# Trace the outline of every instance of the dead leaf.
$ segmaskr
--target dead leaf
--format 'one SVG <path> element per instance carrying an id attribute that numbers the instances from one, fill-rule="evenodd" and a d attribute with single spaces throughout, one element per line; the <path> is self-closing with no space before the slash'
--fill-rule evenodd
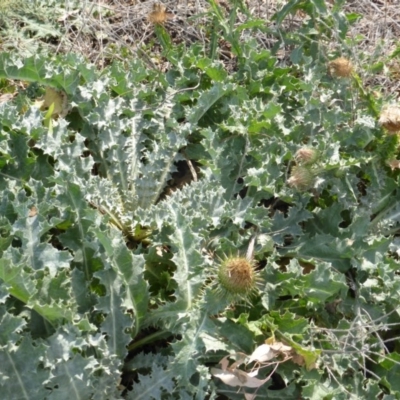
<path id="1" fill-rule="evenodd" d="M 222 380 L 226 384 L 230 386 L 237 386 L 253 388 L 258 388 L 270 379 L 270 376 L 263 380 L 254 377 L 258 374 L 258 370 L 248 373 L 244 371 L 238 369 L 231 371 L 225 371 L 221 369 L 211 368 L 211 374 L 216 377 Z"/>
<path id="2" fill-rule="evenodd" d="M 15 98 L 16 93 L 7 93 L 0 95 L 0 103 L 4 103 L 10 101 L 14 96 Z"/>
<path id="3" fill-rule="evenodd" d="M 257 347 L 251 355 L 249 360 L 248 363 L 255 361 L 262 363 L 270 360 L 276 356 L 276 354 L 267 343 Z"/>
<path id="4" fill-rule="evenodd" d="M 292 361 L 296 364 L 302 366 L 306 365 L 305 364 L 305 361 L 303 357 L 300 355 L 296 353 L 294 353 L 292 357 Z"/>

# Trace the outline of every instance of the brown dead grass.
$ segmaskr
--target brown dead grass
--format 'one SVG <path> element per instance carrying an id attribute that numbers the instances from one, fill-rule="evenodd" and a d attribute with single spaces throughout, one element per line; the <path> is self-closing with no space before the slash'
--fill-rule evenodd
<path id="1" fill-rule="evenodd" d="M 210 43 L 210 36 L 206 26 L 211 24 L 210 16 L 207 12 L 210 6 L 207 0 L 166 0 L 162 2 L 147 0 L 98 0 L 90 2 L 83 2 L 80 10 L 66 8 L 62 14 L 57 16 L 57 24 L 64 33 L 63 37 L 47 44 L 57 53 L 79 52 L 101 68 L 114 59 L 124 60 L 128 57 L 139 57 L 145 60 L 150 68 L 168 69 L 168 65 L 161 65 L 159 60 L 155 60 L 160 49 L 154 33 L 154 25 L 162 24 L 170 35 L 174 43 L 185 43 L 188 47 L 191 43 L 199 42 L 206 46 Z M 327 52 L 321 56 L 328 62 L 340 57 L 345 57 L 351 60 L 356 72 L 361 75 L 363 82 L 381 95 L 396 98 L 400 95 L 400 57 L 389 59 L 394 50 L 400 48 L 400 0 L 356 0 L 344 2 L 343 13 L 356 13 L 361 16 L 350 28 L 344 41 L 335 36 L 328 41 L 323 38 L 317 39 L 323 42 Z M 272 16 L 286 4 L 287 0 L 244 0 L 252 16 L 265 20 L 266 26 L 274 29 L 278 28 L 271 20 Z M 308 22 L 308 17 L 303 11 L 288 16 L 279 28 L 283 31 L 296 31 Z M 251 33 L 256 38 L 261 48 L 271 49 L 277 40 L 277 36 L 260 31 Z M 289 63 L 290 48 L 281 48 L 278 54 L 281 64 Z M 228 0 L 217 0 L 224 14 L 228 15 L 233 4 Z M 220 59 L 231 63 L 229 49 L 221 45 L 219 51 Z M 238 25 L 246 21 L 247 16 L 239 12 L 236 21 Z M 244 30 L 240 35 L 245 39 L 250 33 Z M 335 0 L 327 0 L 328 7 L 332 8 Z"/>

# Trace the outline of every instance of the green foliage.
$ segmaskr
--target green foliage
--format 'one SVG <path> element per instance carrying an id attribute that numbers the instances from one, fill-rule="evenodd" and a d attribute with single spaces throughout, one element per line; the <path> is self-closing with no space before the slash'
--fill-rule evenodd
<path id="1" fill-rule="evenodd" d="M 254 36 L 240 34 L 265 29 L 259 20 L 252 20 L 243 2 L 237 1 L 228 14 L 214 1 L 210 1 L 210 47 L 175 45 L 164 26 L 154 28 L 170 67 L 166 73 L 150 69 L 140 60 L 116 61 L 100 71 L 77 55 L 20 57 L 13 53 L 0 53 L 0 86 L 11 93 L 15 82 L 26 88 L 0 104 L 0 191 L 0 389 L 7 399 L 212 399 L 221 394 L 230 399 L 244 399 L 244 391 L 262 399 L 398 398 L 399 349 L 397 344 L 399 319 L 399 173 L 387 166 L 388 157 L 397 157 L 397 138 L 386 136 L 376 120 L 381 104 L 363 87 L 361 77 L 335 78 L 328 73 L 324 40 L 337 29 L 342 40 L 354 15 L 344 15 L 338 2 L 330 13 L 324 1 L 290 1 L 274 16 L 278 47 L 271 50 L 262 49 Z M 277 365 L 273 379 L 256 388 L 229 386 L 209 372 L 228 354 L 248 354 L 270 337 L 291 347 L 290 357 Z M 218 266 L 228 257 L 245 256 L 258 271 L 253 296 L 243 304 L 218 295 Z M 295 178 L 296 152 L 304 147 L 314 149 L 319 156 L 304 165 L 314 178 L 306 190 Z M 65 116 L 55 116 L 38 103 L 47 86 L 67 97 Z M 296 34 L 281 27 L 288 15 L 299 10 L 310 16 Z M 230 43 L 235 66 L 231 71 L 218 57 L 217 36 Z M 291 62 L 282 66 L 275 52 L 280 44 L 292 47 Z M 272 363 L 258 372 L 260 381 L 272 372 Z M 239 12 L 248 17 L 238 28 L 235 24 Z M 186 185 L 174 184 L 187 171 Z"/>
<path id="2" fill-rule="evenodd" d="M 42 0 L 29 1 L 25 0 L 20 1 L 16 0 L 3 0 L 0 5 L 0 40 L 2 43 L 2 49 L 7 50 L 18 49 L 19 53 L 28 56 L 35 54 L 40 49 L 42 44 L 62 37 L 63 33 L 60 27 L 60 18 L 65 13 L 64 4 L 57 0 L 44 1 Z"/>

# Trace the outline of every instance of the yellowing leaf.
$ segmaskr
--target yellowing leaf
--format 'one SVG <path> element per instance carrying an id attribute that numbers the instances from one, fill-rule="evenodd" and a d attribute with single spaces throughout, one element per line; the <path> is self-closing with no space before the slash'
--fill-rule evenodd
<path id="1" fill-rule="evenodd" d="M 53 106 L 52 117 L 60 116 L 62 117 L 66 115 L 68 111 L 67 95 L 62 91 L 58 91 L 51 87 L 47 87 L 46 90 L 41 107 L 42 110 L 49 109 Z"/>
<path id="2" fill-rule="evenodd" d="M 299 346 L 295 346 L 295 353 L 292 358 L 292 361 L 297 364 L 302 366 L 305 365 L 307 370 L 311 370 L 315 368 L 316 368 L 316 362 L 320 354 L 320 350 L 308 350 Z"/>

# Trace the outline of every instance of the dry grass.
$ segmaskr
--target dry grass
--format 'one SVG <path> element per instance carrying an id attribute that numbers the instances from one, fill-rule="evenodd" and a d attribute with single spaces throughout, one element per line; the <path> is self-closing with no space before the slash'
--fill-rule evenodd
<path id="1" fill-rule="evenodd" d="M 358 1 L 347 1 L 344 10 L 348 13 L 352 12 L 362 15 L 362 18 L 355 23 L 351 28 L 348 35 L 356 45 L 350 48 L 350 56 L 358 66 L 358 70 L 363 71 L 363 80 L 365 84 L 378 90 L 381 94 L 390 96 L 396 99 L 400 94 L 400 58 L 388 60 L 388 58 L 400 45 L 400 0 L 362 0 Z M 368 71 L 368 66 L 376 65 L 379 62 L 383 62 L 382 70 L 377 73 L 373 71 Z"/>
<path id="2" fill-rule="evenodd" d="M 74 8 L 69 8 L 66 0 L 65 12 L 57 18 L 65 33 L 54 48 L 56 52 L 61 53 L 73 51 L 81 53 L 101 67 L 105 65 L 112 59 L 123 59 L 130 56 L 144 58 L 152 68 L 162 68 L 153 60 L 159 49 L 154 34 L 154 24 L 162 23 L 170 34 L 173 42 L 190 44 L 194 42 L 199 42 L 208 45 L 209 37 L 206 26 L 210 19 L 208 12 L 210 5 L 206 0 L 170 0 L 162 2 L 162 6 L 157 6 L 158 2 L 152 1 L 122 0 L 99 0 L 83 3 L 79 12 Z M 385 96 L 398 97 L 400 90 L 400 59 L 387 59 L 399 46 L 400 30 L 400 0 L 359 0 L 345 2 L 343 11 L 347 13 L 356 13 L 361 16 L 350 28 L 345 41 L 341 40 L 337 37 L 323 43 L 327 50 L 323 56 L 327 61 L 342 56 L 349 57 L 365 83 Z M 273 14 L 288 2 L 282 0 L 245 0 L 251 15 L 266 21 L 266 26 L 277 28 L 271 21 Z M 280 29 L 293 31 L 299 29 L 309 18 L 301 11 L 287 17 Z M 254 33 L 261 47 L 270 48 L 276 43 L 278 36 L 259 31 Z M 218 0 L 221 9 L 228 15 L 231 5 L 228 0 Z M 281 48 L 279 55 L 282 62 L 288 62 L 290 49 Z M 239 12 L 236 24 L 243 23 L 247 17 Z M 230 58 L 220 49 L 221 59 Z M 329 0 L 327 5 L 332 8 L 333 0 Z M 243 30 L 242 37 L 250 34 Z M 164 11 L 157 14 L 160 9 Z"/>
<path id="3" fill-rule="evenodd" d="M 99 0 L 78 2 L 73 0 L 59 0 L 60 7 L 49 7 L 44 0 L 33 3 L 28 2 L 26 8 L 21 1 L 8 0 L 0 4 L 0 50 L 18 49 L 21 54 L 37 53 L 41 42 L 50 53 L 63 53 L 76 52 L 82 54 L 101 68 L 116 59 L 123 60 L 131 57 L 144 59 L 149 67 L 164 70 L 169 69 L 160 55 L 161 48 L 154 32 L 154 24 L 162 24 L 170 35 L 173 43 L 183 43 L 188 46 L 196 42 L 208 47 L 210 40 L 210 27 L 213 23 L 208 0 L 166 0 L 162 2 L 151 0 Z M 333 29 L 331 37 L 317 37 L 325 51 L 321 56 L 327 63 L 339 57 L 349 58 L 356 72 L 360 75 L 364 84 L 370 88 L 379 96 L 391 99 L 398 99 L 400 92 L 400 56 L 390 58 L 394 51 L 400 49 L 400 0 L 356 0 L 344 2 L 343 13 L 355 13 L 361 16 L 351 26 L 344 41 Z M 267 33 L 261 30 L 251 32 L 247 30 L 241 32 L 242 40 L 251 35 L 256 38 L 261 48 L 271 49 L 278 41 L 282 32 L 299 30 L 309 22 L 309 17 L 301 11 L 288 15 L 280 27 L 271 21 L 273 15 L 286 4 L 287 0 L 244 0 L 251 16 L 264 20 L 273 33 Z M 36 6 L 38 16 L 36 22 L 46 24 L 61 32 L 62 36 L 42 38 L 35 40 L 30 39 L 25 43 L 17 35 L 25 29 L 29 30 L 26 20 L 26 9 L 30 10 L 30 19 Z M 221 40 L 219 44 L 218 57 L 229 65 L 232 61 L 229 44 Z M 291 47 L 281 47 L 278 52 L 280 63 L 284 65 L 290 62 Z M 233 4 L 228 0 L 216 0 L 227 17 Z M 244 22 L 249 17 L 238 11 L 236 26 Z M 8 34 L 4 27 L 7 24 L 16 28 Z M 334 0 L 327 0 L 328 8 L 333 9 Z"/>
<path id="4" fill-rule="evenodd" d="M 154 61 L 160 51 L 154 32 L 154 24 L 160 23 L 164 25 L 174 43 L 184 43 L 188 45 L 197 41 L 207 46 L 210 40 L 209 28 L 212 24 L 209 4 L 207 0 L 166 0 L 162 2 L 151 0 L 99 0 L 78 2 L 71 0 L 59 0 L 60 7 L 49 7 L 45 14 L 46 2 L 37 1 L 37 22 L 50 24 L 63 33 L 61 37 L 51 37 L 44 40 L 49 51 L 59 53 L 77 52 L 82 54 L 101 68 L 114 59 L 124 59 L 128 57 L 139 57 L 145 59 L 151 68 L 166 68 Z M 340 39 L 334 30 L 331 38 L 317 38 L 326 49 L 326 54 L 321 55 L 327 62 L 339 57 L 349 58 L 365 84 L 385 96 L 398 97 L 400 92 L 400 57 L 389 59 L 390 55 L 400 47 L 400 0 L 355 0 L 344 2 L 343 13 L 358 13 L 361 17 L 351 25 L 345 40 Z M 301 11 L 287 16 L 283 24 L 278 27 L 271 20 L 272 16 L 286 4 L 286 0 L 244 0 L 252 16 L 266 21 L 265 25 L 273 30 L 275 34 L 269 34 L 262 31 L 242 31 L 241 35 L 243 39 L 250 34 L 256 37 L 261 48 L 272 48 L 279 38 L 279 31 L 296 31 L 308 22 L 309 17 Z M 24 8 L 18 0 L 7 0 L 0 8 L 0 50 L 6 50 L 23 45 L 20 39 L 2 30 L 5 20 L 11 25 L 26 29 L 26 14 L 24 23 L 22 15 L 29 8 L 32 15 L 35 6 L 31 2 Z M 279 58 L 283 64 L 289 61 L 290 48 L 279 48 Z M 229 0 L 216 0 L 227 17 L 232 6 Z M 229 51 L 221 45 L 219 56 L 223 60 L 229 61 Z M 36 51 L 37 42 L 32 42 L 20 52 Z M 236 25 L 246 22 L 247 17 L 238 11 Z M 332 9 L 335 0 L 327 0 L 328 7 Z M 22 18 L 18 21 L 18 13 Z"/>
<path id="5" fill-rule="evenodd" d="M 106 0 L 87 4 L 78 15 L 66 13 L 63 23 L 66 33 L 57 47 L 57 52 L 78 51 L 100 66 L 105 65 L 109 59 L 123 59 L 128 56 L 145 57 L 150 63 L 151 53 L 157 45 L 154 41 L 154 24 L 161 24 L 165 25 L 173 40 L 188 43 L 196 41 L 205 42 L 205 37 L 201 27 L 206 21 L 200 15 L 206 11 L 208 6 L 205 1 L 190 2 L 186 1 L 169 1 L 162 4 L 152 1 L 136 2 L 138 1 Z M 143 53 L 147 51 L 147 57 Z"/>

